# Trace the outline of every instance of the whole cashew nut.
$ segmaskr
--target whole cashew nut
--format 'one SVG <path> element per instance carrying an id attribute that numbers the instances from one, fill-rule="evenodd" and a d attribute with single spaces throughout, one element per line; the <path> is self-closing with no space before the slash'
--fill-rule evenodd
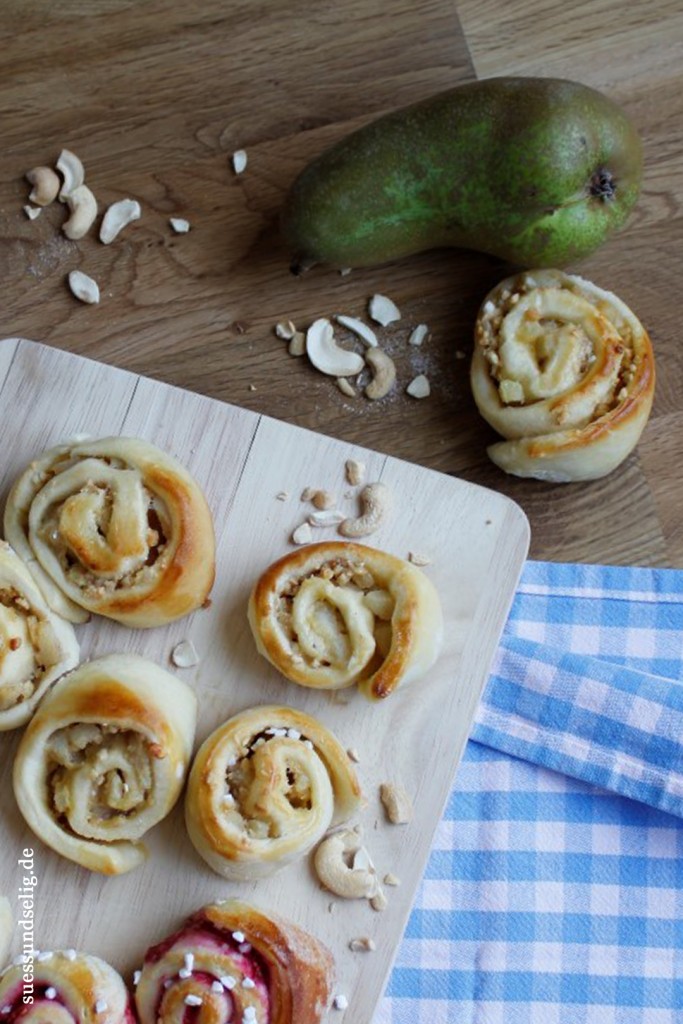
<path id="1" fill-rule="evenodd" d="M 370 348 L 365 356 L 365 360 L 373 372 L 373 378 L 365 389 L 366 397 L 373 400 L 380 399 L 387 395 L 395 383 L 396 377 L 396 368 L 392 359 L 381 348 Z"/>
<path id="2" fill-rule="evenodd" d="M 69 219 L 63 224 L 62 229 L 67 238 L 74 240 L 83 238 L 94 222 L 97 215 L 97 202 L 91 190 L 86 185 L 79 185 L 64 198 L 71 212 Z"/>
<path id="3" fill-rule="evenodd" d="M 350 830 L 341 830 L 324 839 L 317 849 L 314 858 L 314 864 L 317 875 L 324 886 L 336 895 L 350 899 L 369 899 L 375 896 L 379 887 L 376 873 L 369 867 L 361 867 L 355 868 L 347 864 L 345 858 L 357 853 L 363 847 L 357 832 Z"/>
<path id="4" fill-rule="evenodd" d="M 338 528 L 341 535 L 348 538 L 357 538 L 366 536 L 377 530 L 391 509 L 392 497 L 390 489 L 384 483 L 376 482 L 365 486 L 360 494 L 362 515 L 354 519 L 349 518 L 344 520 Z"/>
<path id="5" fill-rule="evenodd" d="M 28 197 L 30 202 L 42 207 L 51 204 L 57 197 L 60 187 L 60 178 L 52 168 L 45 166 L 40 166 L 30 170 L 25 174 L 26 179 L 33 187 Z"/>
<path id="6" fill-rule="evenodd" d="M 353 376 L 361 372 L 365 364 L 364 358 L 357 353 L 340 347 L 335 340 L 333 327 L 329 320 L 321 317 L 309 327 L 306 336 L 306 351 L 312 364 L 323 373 L 337 377 Z"/>

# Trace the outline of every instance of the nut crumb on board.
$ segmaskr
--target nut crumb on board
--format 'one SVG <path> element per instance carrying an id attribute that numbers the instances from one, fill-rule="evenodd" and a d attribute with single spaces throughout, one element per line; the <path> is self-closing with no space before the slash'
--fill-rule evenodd
<path id="1" fill-rule="evenodd" d="M 413 813 L 412 802 L 407 792 L 402 786 L 392 783 L 381 783 L 380 788 L 380 799 L 389 821 L 393 824 L 406 824 L 411 821 Z"/>
<path id="2" fill-rule="evenodd" d="M 349 949 L 354 952 L 368 952 L 376 950 L 376 943 L 372 938 L 366 937 L 358 937 L 350 940 L 348 944 Z"/>
<path id="3" fill-rule="evenodd" d="M 408 552 L 408 560 L 413 564 L 419 567 L 428 566 L 426 565 L 432 564 L 432 560 L 427 555 L 413 551 Z"/>
<path id="4" fill-rule="evenodd" d="M 306 520 L 293 530 L 291 539 L 295 545 L 304 545 L 310 543 L 312 540 L 312 531 L 310 525 Z"/>
<path id="5" fill-rule="evenodd" d="M 188 668 L 193 667 L 199 663 L 199 657 L 196 649 L 191 640 L 182 640 L 173 649 L 171 653 L 171 661 L 176 667 L 183 668 Z"/>
<path id="6" fill-rule="evenodd" d="M 345 464 L 345 473 L 347 482 L 354 486 L 359 485 L 363 482 L 365 475 L 365 463 L 352 459 L 348 459 Z"/>

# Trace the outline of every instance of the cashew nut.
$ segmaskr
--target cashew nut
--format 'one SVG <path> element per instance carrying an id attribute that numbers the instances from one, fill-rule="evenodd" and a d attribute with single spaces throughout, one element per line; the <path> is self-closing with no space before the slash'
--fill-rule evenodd
<path id="1" fill-rule="evenodd" d="M 319 318 L 309 328 L 306 335 L 306 349 L 309 359 L 317 369 L 324 373 L 336 377 L 353 376 L 361 372 L 365 364 L 363 357 L 356 353 L 342 348 L 336 343 L 333 327 L 330 321 L 324 318 Z"/>
<path id="2" fill-rule="evenodd" d="M 66 195 L 65 199 L 71 214 L 68 220 L 63 224 L 62 229 L 67 238 L 74 240 L 84 237 L 94 222 L 97 215 L 97 202 L 94 195 L 86 185 L 79 185 Z"/>
<path id="3" fill-rule="evenodd" d="M 425 324 L 418 324 L 413 330 L 408 340 L 408 344 L 415 347 L 421 346 L 428 336 L 429 330 L 428 326 Z"/>
<path id="4" fill-rule="evenodd" d="M 356 397 L 356 390 L 345 377 L 339 377 L 336 381 L 338 389 L 345 395 L 351 398 Z"/>
<path id="5" fill-rule="evenodd" d="M 349 899 L 369 899 L 376 895 L 378 888 L 377 876 L 372 867 L 354 867 L 348 865 L 345 858 L 355 855 L 362 847 L 358 834 L 351 830 L 341 830 L 324 839 L 317 849 L 314 858 L 314 864 L 317 875 L 324 886 L 336 895 Z"/>
<path id="6" fill-rule="evenodd" d="M 406 393 L 412 397 L 419 399 L 425 398 L 429 396 L 431 392 L 430 384 L 428 379 L 425 375 L 420 374 L 411 381 L 406 388 Z"/>
<path id="7" fill-rule="evenodd" d="M 367 398 L 375 400 L 385 397 L 394 385 L 396 378 L 396 368 L 392 359 L 381 348 L 371 348 L 367 353 L 365 358 L 373 373 L 373 378 L 364 390 Z"/>
<path id="8" fill-rule="evenodd" d="M 379 294 L 374 294 L 369 302 L 368 310 L 370 317 L 382 326 L 387 326 L 391 323 L 401 319 L 401 314 L 394 302 L 386 296 Z"/>
<path id="9" fill-rule="evenodd" d="M 184 218 L 171 217 L 169 220 L 169 224 L 174 232 L 177 234 L 184 234 L 189 232 L 191 226 L 189 221 Z"/>
<path id="10" fill-rule="evenodd" d="M 352 485 L 360 485 L 364 479 L 365 471 L 365 464 L 357 460 L 350 459 L 345 461 L 345 473 L 348 483 Z"/>
<path id="11" fill-rule="evenodd" d="M 101 242 L 105 244 L 110 244 L 122 229 L 128 224 L 140 218 L 141 214 L 140 204 L 136 200 L 124 199 L 111 204 L 106 211 L 101 224 L 99 237 Z"/>
<path id="12" fill-rule="evenodd" d="M 378 342 L 375 333 L 370 327 L 357 318 L 350 317 L 343 315 L 337 315 L 335 318 L 337 322 L 355 334 L 369 347 L 378 347 Z"/>
<path id="13" fill-rule="evenodd" d="M 59 195 L 60 201 L 66 201 L 67 197 L 77 188 L 84 184 L 85 174 L 83 165 L 79 158 L 73 153 L 67 149 L 63 149 L 56 163 L 57 170 L 62 174 L 63 182 Z"/>
<path id="14" fill-rule="evenodd" d="M 72 270 L 68 276 L 68 283 L 73 295 L 81 301 L 88 304 L 97 304 L 100 300 L 100 292 L 97 283 L 90 277 L 84 273 L 78 270 Z"/>
<path id="15" fill-rule="evenodd" d="M 356 538 L 366 536 L 377 530 L 390 510 L 392 502 L 392 496 L 388 487 L 384 483 L 377 482 L 366 485 L 360 493 L 362 515 L 356 519 L 347 518 L 339 525 L 339 533 L 343 536 L 349 538 Z"/>
<path id="16" fill-rule="evenodd" d="M 246 169 L 247 163 L 247 152 L 241 149 L 234 152 L 232 156 L 232 162 L 234 173 L 238 175 L 242 173 Z"/>
<path id="17" fill-rule="evenodd" d="M 33 187 L 29 195 L 29 201 L 41 207 L 49 205 L 56 199 L 60 189 L 60 178 L 52 168 L 45 166 L 40 166 L 28 171 L 25 176 L 27 180 Z"/>
<path id="18" fill-rule="evenodd" d="M 413 807 L 411 799 L 407 792 L 402 786 L 391 783 L 382 783 L 380 787 L 380 799 L 389 820 L 392 824 L 406 824 L 411 821 L 413 813 Z"/>

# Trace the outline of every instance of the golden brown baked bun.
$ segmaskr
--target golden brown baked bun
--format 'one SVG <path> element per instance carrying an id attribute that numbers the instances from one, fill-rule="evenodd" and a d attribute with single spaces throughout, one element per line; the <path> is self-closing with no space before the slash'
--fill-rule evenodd
<path id="1" fill-rule="evenodd" d="M 51 608 L 72 622 L 84 621 L 93 612 L 134 627 L 151 627 L 168 623 L 200 607 L 211 589 L 215 571 L 215 545 L 212 517 L 200 488 L 181 463 L 149 443 L 136 439 L 114 437 L 57 446 L 36 459 L 16 481 L 9 495 L 4 518 L 5 536 L 32 571 Z"/>
<path id="2" fill-rule="evenodd" d="M 72 626 L 49 609 L 31 574 L 21 560 L 6 542 L 0 540 L 0 731 L 21 727 L 29 720 L 36 706 L 55 680 L 78 663 L 79 647 Z"/>
<path id="3" fill-rule="evenodd" d="M 399 686 L 424 675 L 437 659 L 442 639 L 442 613 L 439 598 L 429 578 L 415 566 L 383 551 L 350 542 L 332 541 L 309 545 L 285 555 L 266 569 L 255 585 L 249 601 L 249 621 L 259 652 L 290 680 L 304 686 L 322 689 L 336 689 L 356 684 L 369 699 L 385 698 Z"/>
<path id="4" fill-rule="evenodd" d="M 651 411 L 655 381 L 654 358 L 649 336 L 631 310 L 616 296 L 581 278 L 555 270 L 533 270 L 505 279 L 487 295 L 479 311 L 475 329 L 475 348 L 471 368 L 471 387 L 480 414 L 507 440 L 493 445 L 487 451 L 494 463 L 510 474 L 557 482 L 597 479 L 613 471 L 636 446 Z"/>
<path id="5" fill-rule="evenodd" d="M 235 899 L 206 906 L 191 916 L 179 931 L 147 951 L 135 995 L 140 1024 L 185 1024 L 189 1007 L 200 1007 L 200 1020 L 215 1024 L 310 1024 L 319 1024 L 329 1003 L 334 972 L 332 955 L 317 939 L 290 922 Z"/>
<path id="6" fill-rule="evenodd" d="M 10 1021 L 20 1020 L 24 1024 L 136 1024 L 130 998 L 124 981 L 112 967 L 100 958 L 70 950 L 42 952 L 31 960 L 31 971 L 23 964 L 11 966 L 0 977 L 0 1007 L 4 1013 L 2 1019 Z"/>
<path id="7" fill-rule="evenodd" d="M 35 834 L 59 854 L 87 868 L 107 874 L 119 874 L 132 869 L 145 859 L 147 852 L 140 838 L 170 812 L 180 794 L 192 751 L 196 719 L 196 697 L 188 685 L 155 664 L 135 655 L 113 654 L 86 663 L 58 681 L 40 705 L 20 741 L 13 769 L 13 785 L 19 809 Z"/>
<path id="8" fill-rule="evenodd" d="M 290 707 L 260 706 L 235 715 L 211 734 L 199 749 L 191 769 L 185 803 L 186 821 L 189 835 L 198 852 L 216 872 L 231 880 L 250 881 L 266 876 L 309 852 L 330 827 L 348 820 L 361 806 L 360 786 L 347 754 L 329 730 L 314 718 Z"/>

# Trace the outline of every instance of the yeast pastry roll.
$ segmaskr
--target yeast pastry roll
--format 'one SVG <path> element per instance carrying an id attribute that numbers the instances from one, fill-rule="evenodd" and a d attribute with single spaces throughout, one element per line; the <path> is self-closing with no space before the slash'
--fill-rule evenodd
<path id="1" fill-rule="evenodd" d="M 478 409 L 491 426 L 507 440 L 492 445 L 487 451 L 493 462 L 510 474 L 557 482 L 598 479 L 614 470 L 631 452 L 639 440 L 651 411 L 655 381 L 654 358 L 649 336 L 635 315 L 618 297 L 577 276 L 554 270 L 534 270 L 506 279 L 491 291 L 480 308 L 475 329 L 475 348 L 471 368 L 471 386 Z"/>
<path id="2" fill-rule="evenodd" d="M 57 853 L 87 868 L 107 874 L 121 874 L 141 864 L 147 852 L 141 840 L 145 833 L 166 816 L 178 799 L 190 759 L 196 723 L 196 697 L 189 686 L 150 661 L 134 655 L 117 654 L 87 662 L 56 683 L 31 720 L 19 744 L 13 770 L 13 785 L 19 809 L 34 833 Z"/>
<path id="3" fill-rule="evenodd" d="M 16 728 L 24 725 L 30 718 L 36 706 L 55 680 L 78 663 L 79 647 L 72 626 L 50 610 L 27 567 L 6 542 L 0 540 L 0 731 Z"/>
<path id="4" fill-rule="evenodd" d="M 249 621 L 259 652 L 290 680 L 304 686 L 322 689 L 337 689 L 357 684 L 366 697 L 373 700 L 387 697 L 398 687 L 424 675 L 439 656 L 443 629 L 441 605 L 433 584 L 421 570 L 397 557 L 369 547 L 349 542 L 332 541 L 309 545 L 289 553 L 267 568 L 255 585 L 249 601 Z"/>
<path id="5" fill-rule="evenodd" d="M 334 977 L 333 959 L 326 947 L 303 929 L 284 919 L 237 900 L 209 904 L 191 916 L 180 930 L 147 951 L 135 995 L 140 1024 L 186 1024 L 189 1013 L 197 1013 L 197 1020 L 207 1024 L 319 1024 L 328 1008 Z"/>
<path id="6" fill-rule="evenodd" d="M 25 964 L 12 965 L 0 977 L 0 1020 L 9 1024 L 20 1021 L 24 1024 L 136 1024 L 131 1002 L 125 983 L 118 973 L 101 958 L 71 950 L 41 952 L 32 958 L 30 976 Z"/>
<path id="7" fill-rule="evenodd" d="M 250 881 L 266 876 L 309 852 L 329 828 L 347 820 L 361 807 L 361 793 L 358 781 L 346 752 L 331 732 L 316 719 L 292 708 L 277 706 L 260 706 L 235 715 L 211 734 L 200 748 L 192 765 L 185 802 L 186 821 L 190 837 L 200 855 L 218 873 L 234 881 Z"/>
<path id="8" fill-rule="evenodd" d="M 95 613 L 135 627 L 154 627 L 188 614 L 204 602 L 213 583 L 215 568 L 215 541 L 211 514 L 198 484 L 177 460 L 143 440 L 114 437 L 99 440 L 61 445 L 38 457 L 16 481 L 9 495 L 4 518 L 6 538 L 28 564 L 52 609 L 76 623 Z"/>

